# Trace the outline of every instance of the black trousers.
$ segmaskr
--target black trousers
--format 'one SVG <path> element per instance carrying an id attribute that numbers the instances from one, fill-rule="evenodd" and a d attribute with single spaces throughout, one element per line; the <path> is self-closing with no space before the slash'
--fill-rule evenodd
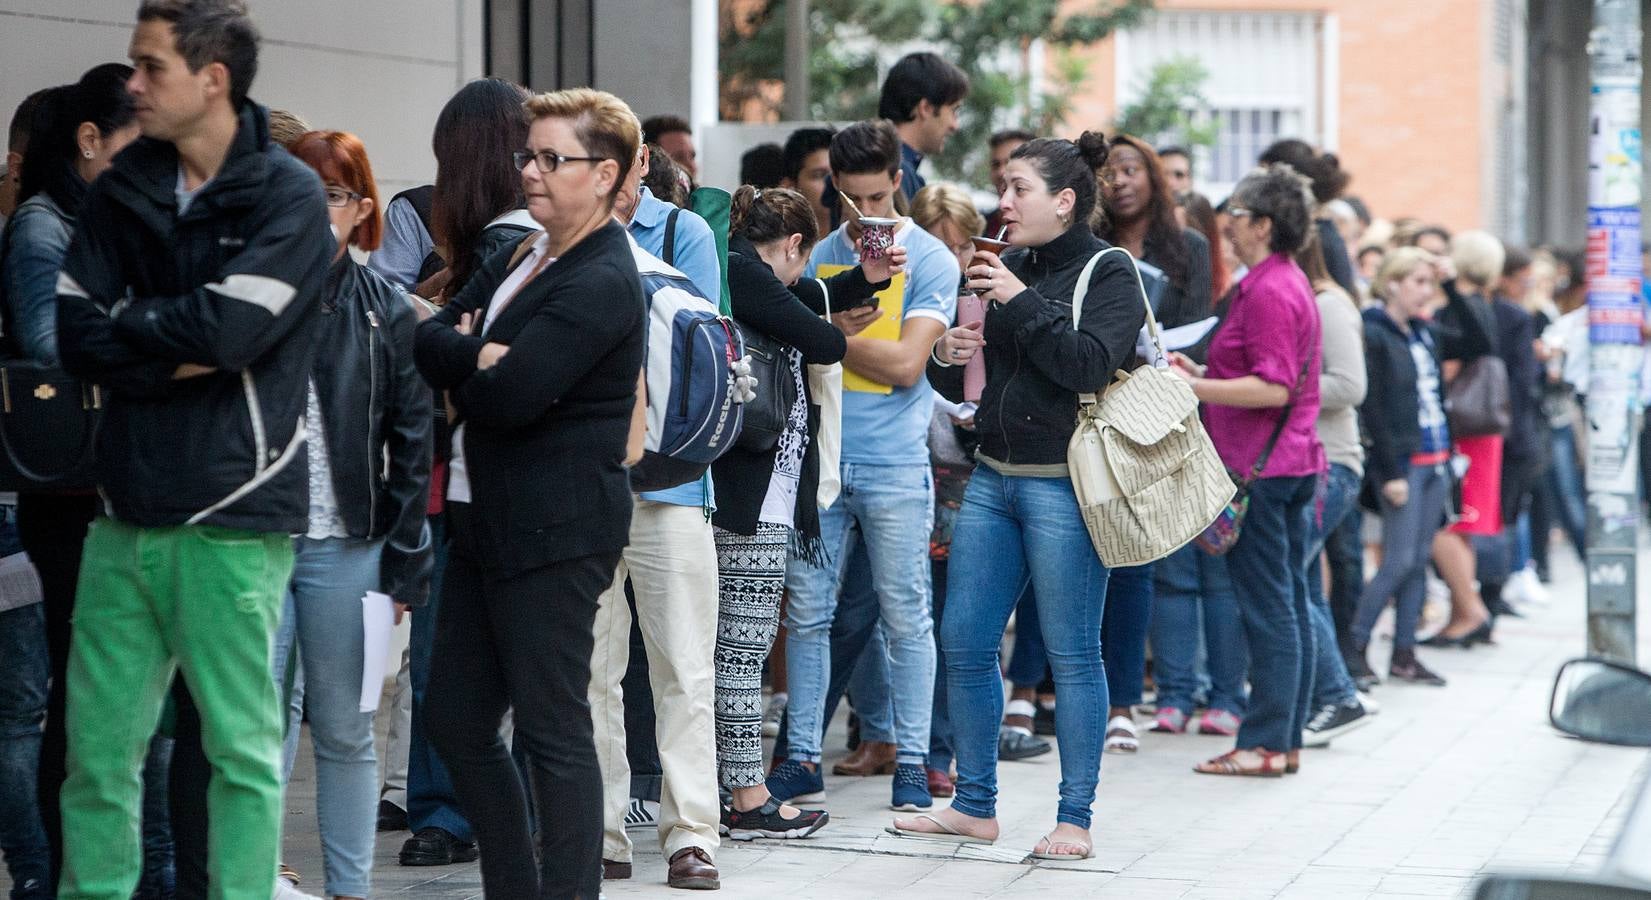
<path id="1" fill-rule="evenodd" d="M 631 773 L 630 798 L 659 802 L 662 794 L 663 772 L 657 745 L 656 718 L 646 650 L 637 614 L 633 590 L 627 580 L 626 595 L 632 617 L 629 661 L 621 684 L 626 734 L 626 752 Z"/>
<path id="2" fill-rule="evenodd" d="M 66 733 L 65 728 L 66 676 L 73 610 L 84 542 L 90 525 L 98 510 L 98 498 L 94 495 L 19 494 L 18 502 L 18 534 L 21 542 L 42 582 L 50 671 L 46 720 L 41 745 L 38 782 L 40 812 L 50 847 L 53 888 L 61 871 L 63 841 L 59 797 L 66 775 Z"/>
<path id="3" fill-rule="evenodd" d="M 438 613 L 425 715 L 431 742 L 450 771 L 459 805 L 472 824 L 480 849 L 485 894 L 502 898 L 597 898 L 601 889 L 602 779 L 594 744 L 588 693 L 597 598 L 611 583 L 621 552 L 580 557 L 503 579 L 480 567 L 474 514 L 468 503 L 449 506 L 450 554 Z M 530 783 L 525 786 L 498 731 L 506 710 L 514 708 L 515 740 L 527 757 Z M 535 865 L 529 818 L 529 789 L 542 815 L 538 837 L 539 862 Z"/>

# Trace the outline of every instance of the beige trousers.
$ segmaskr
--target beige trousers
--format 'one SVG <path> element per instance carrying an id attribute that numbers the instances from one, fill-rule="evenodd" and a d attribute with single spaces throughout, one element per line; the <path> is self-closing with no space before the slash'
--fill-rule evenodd
<path id="1" fill-rule="evenodd" d="M 659 841 L 667 859 L 685 847 L 698 847 L 713 855 L 719 844 L 720 812 L 714 730 L 714 660 L 718 605 L 718 570 L 712 527 L 701 509 L 637 500 L 627 546 L 612 585 L 601 597 L 595 622 L 589 698 L 604 789 L 604 860 L 630 862 L 633 848 L 623 826 L 630 790 L 621 682 L 628 665 L 631 615 L 623 587 L 629 577 L 646 649 L 657 720 L 656 731 L 663 776 L 659 817 Z"/>

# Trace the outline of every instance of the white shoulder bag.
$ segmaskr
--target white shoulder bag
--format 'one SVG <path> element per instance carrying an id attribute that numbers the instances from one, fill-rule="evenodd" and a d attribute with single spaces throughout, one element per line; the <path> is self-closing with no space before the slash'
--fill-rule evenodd
<path id="1" fill-rule="evenodd" d="M 1139 566 L 1166 557 L 1198 536 L 1222 511 L 1235 494 L 1234 485 L 1199 419 L 1197 399 L 1186 382 L 1167 370 L 1167 360 L 1157 324 L 1132 258 L 1124 248 L 1112 247 L 1097 253 L 1082 271 L 1074 293 L 1072 319 L 1076 330 L 1094 269 L 1106 253 L 1124 254 L 1136 279 L 1155 358 L 1132 373 L 1119 369 L 1103 395 L 1079 394 L 1077 426 L 1068 446 L 1069 472 L 1082 514 L 1098 555 L 1108 567 Z"/>
<path id="2" fill-rule="evenodd" d="M 843 368 L 840 362 L 827 365 L 809 364 L 807 368 L 809 391 L 813 401 L 820 409 L 820 426 L 817 434 L 812 436 L 818 450 L 820 467 L 817 501 L 820 508 L 829 508 L 839 496 L 841 488 L 840 456 L 842 429 L 841 421 Z M 816 279 L 824 295 L 828 322 L 830 317 L 830 292 L 823 280 Z"/>

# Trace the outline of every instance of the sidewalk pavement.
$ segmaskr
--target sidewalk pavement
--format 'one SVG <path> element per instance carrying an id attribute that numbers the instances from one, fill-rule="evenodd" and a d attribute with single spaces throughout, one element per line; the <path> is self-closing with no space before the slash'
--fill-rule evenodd
<path id="1" fill-rule="evenodd" d="M 717 855 L 725 894 L 819 898 L 1118 897 L 1127 900 L 1322 900 L 1461 896 L 1479 873 L 1497 871 L 1590 872 L 1603 858 L 1651 757 L 1644 751 L 1589 744 L 1561 737 L 1547 725 L 1546 710 L 1554 674 L 1562 662 L 1583 652 L 1583 573 L 1566 547 L 1556 546 L 1552 605 L 1498 626 L 1496 647 L 1423 651 L 1426 662 L 1451 681 L 1446 689 L 1384 684 L 1374 694 L 1383 708 L 1372 724 L 1337 741 L 1331 749 L 1305 751 L 1301 774 L 1280 780 L 1223 779 L 1194 774 L 1192 765 L 1231 747 L 1227 738 L 1143 734 L 1139 754 L 1106 756 L 1095 817 L 1095 857 L 1079 863 L 1030 863 L 1025 854 L 1053 823 L 1059 770 L 1057 754 L 1000 766 L 1000 842 L 987 848 L 887 836 L 889 778 L 827 778 L 829 826 L 808 841 L 725 843 Z M 426 898 L 481 897 L 478 867 L 402 868 L 395 859 L 405 833 L 379 835 L 374 895 Z M 317 893 L 324 878 L 314 814 L 314 773 L 306 740 L 289 792 L 284 859 L 305 875 L 303 888 Z M 637 844 L 634 880 L 604 883 L 608 898 L 686 896 L 664 887 L 665 864 L 652 831 L 631 831 Z M 1651 625 L 1641 625 L 1641 664 L 1651 661 Z M 826 746 L 843 754 L 841 716 Z M 1381 641 L 1371 654 L 1379 670 L 1388 646 Z M 1651 552 L 1641 551 L 1642 567 L 1651 572 Z"/>

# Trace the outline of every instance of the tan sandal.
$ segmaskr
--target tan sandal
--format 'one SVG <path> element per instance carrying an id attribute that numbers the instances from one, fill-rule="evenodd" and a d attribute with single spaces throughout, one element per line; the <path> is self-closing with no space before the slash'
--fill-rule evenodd
<path id="1" fill-rule="evenodd" d="M 1075 861 L 1088 859 L 1092 856 L 1093 850 L 1092 842 L 1065 839 L 1057 841 L 1053 839 L 1051 833 L 1045 835 L 1038 845 L 1047 848 L 1041 851 L 1035 848 L 1029 855 L 1033 858 L 1042 860 L 1061 861 Z M 1056 846 L 1083 847 L 1081 854 L 1052 852 Z"/>
<path id="2" fill-rule="evenodd" d="M 1195 772 L 1202 774 L 1229 776 L 1274 778 L 1284 776 L 1286 769 L 1286 754 L 1282 752 L 1273 752 L 1260 748 L 1241 749 L 1230 751 L 1194 767 Z M 1244 752 L 1255 753 L 1261 757 L 1261 765 L 1257 767 L 1248 767 L 1239 761 L 1238 754 Z"/>

